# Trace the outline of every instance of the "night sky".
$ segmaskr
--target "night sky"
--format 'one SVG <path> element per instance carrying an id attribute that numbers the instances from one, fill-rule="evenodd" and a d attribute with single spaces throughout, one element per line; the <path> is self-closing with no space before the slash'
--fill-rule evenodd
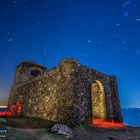
<path id="1" fill-rule="evenodd" d="M 61 59 L 66 58 L 72 58 L 80 60 L 81 64 L 109 75 L 114 75 L 117 77 L 121 104 L 121 108 L 128 107 L 140 107 L 140 0 L 0 0 L 0 102 L 6 102 L 8 99 L 9 91 L 14 79 L 15 69 L 18 64 L 23 61 L 34 61 L 49 68 L 50 69 L 58 64 Z"/>

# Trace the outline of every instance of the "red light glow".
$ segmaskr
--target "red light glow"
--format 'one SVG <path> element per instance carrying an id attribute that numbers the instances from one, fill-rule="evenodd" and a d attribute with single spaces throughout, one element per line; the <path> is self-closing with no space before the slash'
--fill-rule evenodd
<path id="1" fill-rule="evenodd" d="M 18 103 L 14 105 L 11 105 L 9 109 L 6 109 L 8 110 L 4 112 L 0 112 L 0 117 L 13 117 L 17 116 L 15 117 L 20 116 L 22 108 L 21 104 L 19 103 Z"/>
<path id="2" fill-rule="evenodd" d="M 6 111 L 8 112 L 0 112 L 0 117 L 12 117 L 12 112 L 10 112 Z"/>
<path id="3" fill-rule="evenodd" d="M 92 124 L 97 127 L 104 128 L 126 128 L 126 127 L 123 123 L 119 122 L 115 122 L 111 121 L 113 122 L 106 121 L 99 119 L 92 119 Z"/>

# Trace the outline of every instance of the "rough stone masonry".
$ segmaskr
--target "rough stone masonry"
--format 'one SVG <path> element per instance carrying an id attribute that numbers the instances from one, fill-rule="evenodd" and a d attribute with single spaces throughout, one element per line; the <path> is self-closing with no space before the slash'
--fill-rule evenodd
<path id="1" fill-rule="evenodd" d="M 90 120 L 96 118 L 109 121 L 122 122 L 122 117 L 120 109 L 120 103 L 119 99 L 117 85 L 115 76 L 108 76 L 97 71 L 86 67 L 81 65 L 79 61 L 71 59 L 63 59 L 58 66 L 50 70 L 40 65 L 33 62 L 23 62 L 17 66 L 16 71 L 14 82 L 10 92 L 8 106 L 18 103 L 22 104 L 22 110 L 21 115 L 22 117 L 39 118 L 47 120 L 55 121 L 59 123 L 62 123 L 74 126 L 90 122 Z"/>

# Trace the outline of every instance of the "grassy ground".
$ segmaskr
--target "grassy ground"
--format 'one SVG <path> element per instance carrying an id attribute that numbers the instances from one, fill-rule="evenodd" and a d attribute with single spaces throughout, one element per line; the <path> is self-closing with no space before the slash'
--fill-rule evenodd
<path id="1" fill-rule="evenodd" d="M 54 126 L 55 122 L 41 119 L 31 118 L 6 118 L 7 122 L 5 125 L 14 127 L 19 128 L 28 128 L 32 129 L 39 128 L 50 128 L 53 124 Z"/>
<path id="2" fill-rule="evenodd" d="M 54 122 L 46 121 L 38 119 L 20 118 L 7 118 L 8 123 L 5 125 L 0 125 L 0 129 L 7 129 L 8 131 L 7 135 L 6 133 L 6 138 L 0 138 L 0 140 L 63 140 L 68 139 L 63 136 L 54 134 L 49 132 L 49 128 L 54 124 Z M 140 140 L 140 128 L 132 127 L 128 127 L 125 129 L 104 129 L 98 128 L 91 126 L 87 125 L 83 125 L 73 129 L 74 135 L 74 137 L 73 138 L 69 138 L 69 140 Z"/>

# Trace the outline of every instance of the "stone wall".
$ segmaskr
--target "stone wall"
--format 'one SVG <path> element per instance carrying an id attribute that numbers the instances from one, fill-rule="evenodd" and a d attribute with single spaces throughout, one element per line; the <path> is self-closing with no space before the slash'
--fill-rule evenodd
<path id="1" fill-rule="evenodd" d="M 120 108 L 119 104 L 119 100 L 117 90 L 115 79 L 96 71 L 80 65 L 79 61 L 69 59 L 65 59 L 61 61 L 58 67 L 56 67 L 49 71 L 45 71 L 40 75 L 22 83 L 14 84 L 12 88 L 10 93 L 8 106 L 18 102 L 22 103 L 22 112 L 21 116 L 26 117 L 32 117 L 45 119 L 67 124 L 72 125 L 80 124 L 88 122 L 91 118 L 91 88 L 92 83 L 96 80 L 99 80 L 103 84 L 105 91 L 106 96 L 107 112 L 107 119 L 110 120 L 121 121 L 121 119 L 119 120 L 116 118 L 121 118 Z"/>
<path id="2" fill-rule="evenodd" d="M 92 118 L 92 113 L 91 93 L 91 87 L 93 82 L 94 84 L 95 80 L 96 80 L 100 81 L 103 85 L 104 86 L 106 102 L 107 114 L 107 120 L 112 121 L 121 122 L 122 120 L 122 118 L 120 108 L 120 104 L 119 100 L 118 95 L 116 84 L 116 79 L 109 76 L 103 74 L 94 70 L 88 68 L 84 66 L 78 66 L 76 69 L 76 75 L 75 92 L 77 96 L 77 100 L 75 108 L 75 112 L 77 112 L 76 116 L 77 120 L 77 123 L 80 124 L 86 122 Z"/>
<path id="3" fill-rule="evenodd" d="M 22 105 L 22 113 L 21 115 L 25 117 L 35 117 L 50 120 L 59 122 L 64 123 L 71 124 L 71 125 L 75 124 L 73 117 L 74 115 L 74 104 L 75 100 L 74 89 L 74 82 L 73 84 L 74 78 L 74 63 L 76 63 L 72 61 L 64 62 L 65 61 L 61 62 L 60 66 L 53 69 L 51 71 L 45 72 L 37 77 L 30 80 L 31 81 L 26 81 L 22 83 L 14 85 L 11 90 L 9 98 L 9 106 L 19 101 Z"/>
<path id="4" fill-rule="evenodd" d="M 113 120 L 115 121 L 122 122 L 123 120 L 122 119 L 121 112 L 120 103 L 118 91 L 117 82 L 115 77 L 111 77 L 110 80 L 110 86 L 112 94 L 112 98 L 113 110 L 113 117 L 114 115 Z"/>
<path id="5" fill-rule="evenodd" d="M 37 64 L 33 62 L 24 62 L 22 63 L 21 64 L 17 66 L 15 76 L 14 84 L 18 84 L 23 82 L 26 81 L 30 80 L 31 79 L 35 77 L 32 75 L 31 76 L 31 71 L 34 70 L 38 71 L 41 75 L 43 72 L 44 71 L 48 69 L 44 67 Z"/>

